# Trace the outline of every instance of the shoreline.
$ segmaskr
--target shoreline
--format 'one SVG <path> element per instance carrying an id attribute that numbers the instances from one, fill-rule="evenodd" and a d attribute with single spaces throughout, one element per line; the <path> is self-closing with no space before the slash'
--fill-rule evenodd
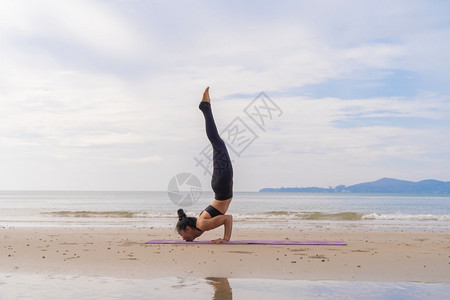
<path id="1" fill-rule="evenodd" d="M 258 245 L 150 245 L 144 242 L 154 239 L 179 239 L 178 234 L 172 229 L 128 227 L 118 228 L 21 228 L 2 227 L 1 232 L 1 244 L 0 267 L 3 273 L 24 274 L 45 274 L 52 275 L 63 274 L 85 276 L 106 276 L 118 278 L 131 278 L 152 279 L 166 277 L 188 277 L 249 278 L 321 281 L 325 280 L 346 281 L 450 283 L 449 263 L 450 237 L 447 231 L 431 230 L 322 228 L 316 229 L 261 229 L 235 228 L 231 239 L 326 240 L 340 240 L 346 242 L 348 246 Z M 223 232 L 219 230 L 204 233 L 200 240 L 212 240 Z"/>

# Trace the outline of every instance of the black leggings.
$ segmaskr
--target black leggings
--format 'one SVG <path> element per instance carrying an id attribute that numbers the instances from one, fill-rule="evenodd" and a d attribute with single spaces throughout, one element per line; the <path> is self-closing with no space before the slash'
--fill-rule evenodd
<path id="1" fill-rule="evenodd" d="M 225 144 L 219 135 L 215 124 L 211 109 L 211 106 L 209 102 L 201 102 L 199 106 L 200 110 L 203 112 L 205 119 L 207 136 L 213 147 L 213 173 L 211 181 L 211 186 L 215 194 L 215 200 L 226 200 L 232 198 L 233 194 L 232 187 L 233 189 L 233 171 L 231 161 Z"/>

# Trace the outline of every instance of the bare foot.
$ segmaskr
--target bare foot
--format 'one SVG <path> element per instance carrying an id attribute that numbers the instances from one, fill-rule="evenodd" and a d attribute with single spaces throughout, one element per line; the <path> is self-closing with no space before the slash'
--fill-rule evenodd
<path id="1" fill-rule="evenodd" d="M 210 102 L 209 89 L 209 85 L 205 90 L 203 94 L 203 97 L 201 102 Z"/>

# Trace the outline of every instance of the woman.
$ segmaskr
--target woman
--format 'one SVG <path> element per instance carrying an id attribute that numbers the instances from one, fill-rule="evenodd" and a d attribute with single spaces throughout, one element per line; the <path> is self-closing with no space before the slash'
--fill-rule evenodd
<path id="1" fill-rule="evenodd" d="M 233 171 L 231 161 L 225 143 L 220 137 L 217 130 L 212 113 L 209 92 L 209 87 L 207 87 L 204 92 L 199 108 L 202 112 L 204 116 L 206 125 L 206 134 L 213 147 L 213 173 L 211 183 L 212 188 L 215 194 L 215 198 L 207 208 L 202 212 L 198 218 L 192 217 L 187 217 L 182 208 L 178 210 L 179 221 L 176 226 L 177 231 L 184 240 L 189 242 L 200 236 L 206 231 L 214 229 L 223 225 L 224 227 L 224 234 L 222 239 L 217 239 L 210 242 L 216 243 L 222 243 L 230 240 L 232 229 L 232 215 L 226 214 L 229 206 L 232 200 L 233 193 L 232 189 L 233 183 Z"/>

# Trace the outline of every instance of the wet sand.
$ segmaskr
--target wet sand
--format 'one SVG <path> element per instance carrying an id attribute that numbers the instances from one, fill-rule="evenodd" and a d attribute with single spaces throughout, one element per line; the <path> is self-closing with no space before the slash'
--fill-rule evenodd
<path id="1" fill-rule="evenodd" d="M 121 278 L 153 278 L 177 276 L 185 277 L 258 278 L 301 280 L 321 280 L 399 282 L 450 283 L 450 233 L 442 231 L 347 229 L 317 229 L 309 230 L 287 229 L 272 230 L 268 229 L 234 229 L 232 239 L 327 240 L 340 240 L 346 242 L 348 246 L 284 246 L 262 245 L 148 245 L 144 242 L 153 239 L 176 239 L 180 237 L 171 229 L 131 228 L 19 228 L 0 227 L 0 269 L 6 273 L 51 274 L 65 274 L 95 276 L 107 276 Z M 201 239 L 208 240 L 217 238 L 221 231 L 212 231 L 204 234 Z"/>

